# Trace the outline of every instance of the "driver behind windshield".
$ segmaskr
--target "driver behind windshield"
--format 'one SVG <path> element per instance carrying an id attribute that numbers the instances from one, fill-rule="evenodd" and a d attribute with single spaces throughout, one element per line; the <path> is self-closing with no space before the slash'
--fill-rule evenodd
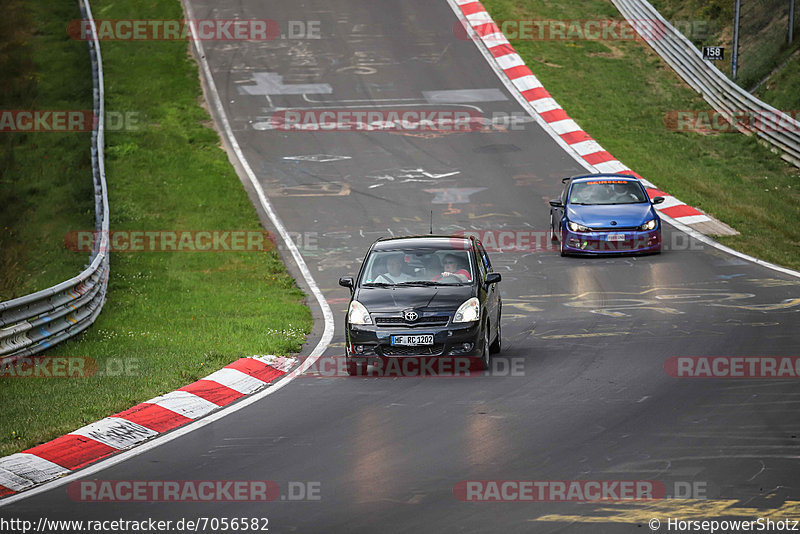
<path id="1" fill-rule="evenodd" d="M 463 268 L 460 259 L 455 255 L 451 254 L 447 254 L 444 258 L 442 263 L 444 271 L 439 275 L 436 276 L 431 280 L 436 281 L 442 280 L 447 281 L 457 279 L 461 282 L 471 281 L 471 277 L 470 272 Z"/>
<path id="2" fill-rule="evenodd" d="M 379 275 L 375 280 L 376 283 L 396 284 L 415 280 L 413 277 L 402 271 L 405 264 L 404 255 L 405 254 L 399 253 L 388 257 L 386 261 L 386 266 L 389 272 Z"/>

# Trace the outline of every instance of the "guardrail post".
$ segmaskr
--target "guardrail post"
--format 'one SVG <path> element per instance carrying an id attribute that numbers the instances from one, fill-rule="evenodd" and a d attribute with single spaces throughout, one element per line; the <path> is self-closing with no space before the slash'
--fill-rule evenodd
<path id="1" fill-rule="evenodd" d="M 788 28 L 788 43 L 792 45 L 793 39 L 794 14 L 795 1 L 794 0 L 790 0 L 789 5 Z"/>

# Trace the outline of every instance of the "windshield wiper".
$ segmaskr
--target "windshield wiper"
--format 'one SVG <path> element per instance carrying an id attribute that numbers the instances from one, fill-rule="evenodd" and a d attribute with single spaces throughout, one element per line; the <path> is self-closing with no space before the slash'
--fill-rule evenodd
<path id="1" fill-rule="evenodd" d="M 380 282 L 371 282 L 369 283 L 364 283 L 363 282 L 362 287 L 390 287 L 395 285 L 396 284 L 391 284 Z"/>
<path id="2" fill-rule="evenodd" d="M 431 286 L 446 285 L 435 281 L 425 281 L 422 280 L 418 281 L 412 281 L 402 282 L 395 285 L 412 285 L 427 286 Z"/>

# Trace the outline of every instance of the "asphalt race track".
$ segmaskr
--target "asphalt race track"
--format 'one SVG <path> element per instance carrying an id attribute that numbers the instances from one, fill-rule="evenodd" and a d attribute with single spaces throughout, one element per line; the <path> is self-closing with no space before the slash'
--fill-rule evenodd
<path id="1" fill-rule="evenodd" d="M 0 508 L 0 517 L 81 519 L 230 517 L 268 517 L 270 532 L 647 532 L 649 519 L 694 513 L 698 519 L 751 518 L 763 509 L 800 520 L 800 422 L 796 379 L 681 379 L 666 374 L 667 359 L 680 356 L 796 356 L 800 338 L 800 279 L 731 256 L 667 227 L 661 256 L 565 259 L 552 250 L 489 252 L 502 278 L 504 348 L 485 377 L 350 378 L 337 373 L 309 373 L 267 398 L 218 421 L 91 476 L 103 480 L 273 480 L 287 493 L 290 482 L 311 483 L 320 499 L 208 503 L 88 503 L 71 500 L 64 484 Z M 355 275 L 368 246 L 380 236 L 428 233 L 433 209 L 433 232 L 447 234 L 472 230 L 522 233 L 548 230 L 548 200 L 560 193 L 560 178 L 585 172 L 535 121 L 467 132 L 289 131 L 270 129 L 268 117 L 279 109 L 463 109 L 486 117 L 527 116 L 473 44 L 453 35 L 457 18 L 445 0 L 308 0 L 289 2 L 191 0 L 195 18 L 275 19 L 285 31 L 287 21 L 319 21 L 320 39 L 203 43 L 215 83 L 243 152 L 297 244 L 336 316 L 336 335 L 325 356 L 343 355 L 342 322 L 349 292 L 337 284 L 339 276 Z M 659 480 L 669 496 L 694 497 L 653 502 L 462 502 L 453 493 L 459 482 L 474 480 Z M 678 495 L 689 486 L 694 495 Z"/>

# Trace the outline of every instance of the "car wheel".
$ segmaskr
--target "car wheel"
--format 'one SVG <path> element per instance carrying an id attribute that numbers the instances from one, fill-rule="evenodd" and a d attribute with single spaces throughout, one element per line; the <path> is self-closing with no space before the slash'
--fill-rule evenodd
<path id="1" fill-rule="evenodd" d="M 565 244 L 563 236 L 562 236 L 559 241 L 560 241 L 560 255 L 563 257 L 567 256 L 567 254 L 565 250 Z"/>
<path id="2" fill-rule="evenodd" d="M 481 364 L 482 370 L 488 370 L 490 365 L 490 355 L 489 332 L 488 325 L 485 327 L 483 347 L 481 359 Z"/>
<path id="3" fill-rule="evenodd" d="M 558 238 L 556 234 L 553 212 L 551 210 L 550 217 L 551 241 L 556 241 Z"/>
<path id="4" fill-rule="evenodd" d="M 501 349 L 501 324 L 499 314 L 498 314 L 496 338 L 494 342 L 490 346 L 490 353 L 499 353 Z"/>
<path id="5" fill-rule="evenodd" d="M 348 375 L 353 376 L 366 376 L 368 367 L 366 363 L 358 363 L 349 359 L 346 363 L 347 371 Z"/>

